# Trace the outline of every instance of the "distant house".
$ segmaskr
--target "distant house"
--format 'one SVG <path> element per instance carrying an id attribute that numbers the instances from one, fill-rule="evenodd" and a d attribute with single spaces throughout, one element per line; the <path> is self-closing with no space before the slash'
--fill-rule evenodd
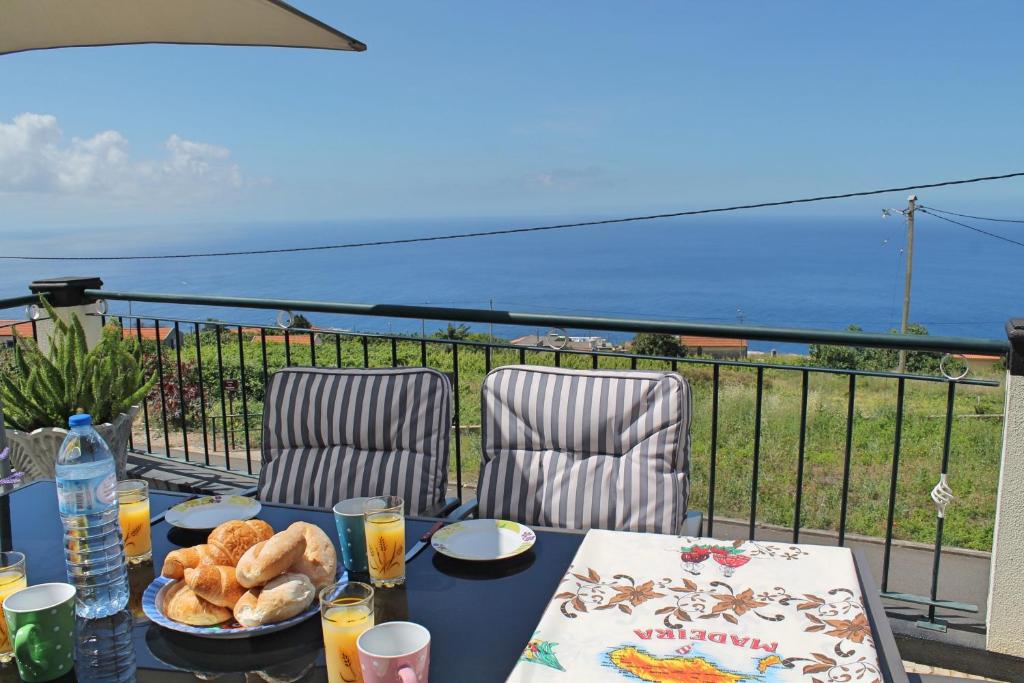
<path id="1" fill-rule="evenodd" d="M 615 349 L 614 345 L 603 337 L 589 336 L 566 336 L 558 334 L 550 334 L 541 336 L 535 335 L 527 335 L 511 340 L 510 344 L 516 346 L 570 350 L 575 351 L 610 351 Z"/>
<path id="2" fill-rule="evenodd" d="M 31 338 L 33 334 L 31 322 L 13 320 L 0 320 L 0 347 L 10 347 L 14 345 L 15 334 L 22 337 Z"/>
<path id="3" fill-rule="evenodd" d="M 972 354 L 964 354 L 959 356 L 966 364 L 970 372 L 977 373 L 989 372 L 1003 368 L 1003 359 L 1001 356 Z"/>
<path id="4" fill-rule="evenodd" d="M 721 338 L 701 336 L 681 335 L 678 340 L 686 347 L 688 356 L 706 356 L 718 359 L 746 359 L 748 350 L 748 341 L 741 339 Z"/>
<path id="5" fill-rule="evenodd" d="M 162 347 L 174 349 L 183 343 L 185 334 L 179 330 L 176 334 L 174 327 L 143 327 L 139 328 L 133 327 L 127 327 L 122 329 L 122 335 L 124 339 L 130 339 L 153 342 L 156 342 L 158 338 Z"/>
<path id="6" fill-rule="evenodd" d="M 323 344 L 323 339 L 319 333 L 313 335 L 312 341 L 308 333 L 304 333 L 289 334 L 287 339 L 285 335 L 268 335 L 264 338 L 267 344 L 279 344 L 283 345 L 287 342 L 290 346 L 308 346 L 312 343 L 319 345 Z M 252 342 L 257 344 L 262 342 L 261 336 L 257 336 L 253 337 Z"/>

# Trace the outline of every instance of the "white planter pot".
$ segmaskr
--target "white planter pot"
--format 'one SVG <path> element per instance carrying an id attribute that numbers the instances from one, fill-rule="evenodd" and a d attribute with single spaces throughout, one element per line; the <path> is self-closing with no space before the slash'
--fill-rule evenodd
<path id="1" fill-rule="evenodd" d="M 61 445 L 68 432 L 66 428 L 41 428 L 29 433 L 6 428 L 6 435 L 10 452 L 10 460 L 13 469 L 25 472 L 25 476 L 21 483 L 28 483 L 34 480 L 55 478 L 55 463 Z M 126 413 L 122 413 L 111 422 L 94 426 L 107 443 L 114 457 L 118 479 L 124 479 L 127 459 L 127 449 L 133 421 L 139 406 L 134 406 Z"/>

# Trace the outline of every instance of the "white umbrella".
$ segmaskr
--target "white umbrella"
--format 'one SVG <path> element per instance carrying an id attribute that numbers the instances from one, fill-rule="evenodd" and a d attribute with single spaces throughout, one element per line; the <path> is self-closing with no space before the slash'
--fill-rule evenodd
<path id="1" fill-rule="evenodd" d="M 153 43 L 296 47 L 356 51 L 365 50 L 366 45 L 279 0 L 0 0 L 0 54 L 51 48 Z"/>

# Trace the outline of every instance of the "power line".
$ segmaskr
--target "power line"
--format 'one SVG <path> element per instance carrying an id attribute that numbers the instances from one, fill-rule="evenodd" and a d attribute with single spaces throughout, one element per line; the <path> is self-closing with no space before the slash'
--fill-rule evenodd
<path id="1" fill-rule="evenodd" d="M 933 207 L 921 207 L 922 209 L 927 208 L 935 212 L 949 215 L 978 220 L 983 220 L 996 222 L 1015 223 L 1024 224 L 1024 219 L 1008 219 L 1002 218 L 984 217 L 958 213 L 945 210 L 937 209 Z"/>
<path id="2" fill-rule="evenodd" d="M 919 211 L 926 213 L 934 217 L 984 235 L 1006 242 L 1019 246 L 1024 247 L 1024 242 L 1019 241 L 981 229 L 937 214 L 924 208 L 918 207 Z"/>
<path id="3" fill-rule="evenodd" d="M 1005 174 L 881 189 L 820 196 L 815 197 L 704 209 L 591 221 L 462 233 L 424 237 L 287 248 L 178 254 L 118 256 L 18 256 L 0 255 L 0 259 L 30 261 L 105 261 L 156 260 L 296 253 L 408 244 L 547 231 L 642 221 L 782 206 L 867 196 L 896 192 L 966 184 L 1020 177 L 1024 176 L 1024 171 Z"/>

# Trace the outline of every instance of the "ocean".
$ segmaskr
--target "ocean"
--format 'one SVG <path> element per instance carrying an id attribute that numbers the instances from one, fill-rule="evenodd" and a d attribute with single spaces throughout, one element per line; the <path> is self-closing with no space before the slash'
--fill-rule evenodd
<path id="1" fill-rule="evenodd" d="M 212 294 L 367 303 L 419 304 L 521 311 L 836 329 L 855 323 L 867 330 L 887 331 L 899 325 L 903 289 L 905 224 L 899 217 L 882 220 L 877 213 L 863 217 L 819 218 L 740 215 L 694 217 L 484 238 L 292 254 L 158 261 L 73 263 L 0 261 L 0 297 L 25 293 L 30 280 L 67 274 L 100 275 L 106 289 L 147 292 Z M 1018 248 L 921 215 L 917 223 L 911 320 L 925 325 L 932 334 L 1001 338 L 1006 319 L 1024 313 L 1013 278 L 1022 271 Z M 0 253 L 113 254 L 273 248 L 405 237 L 542 224 L 545 218 L 406 221 L 168 227 L 152 240 L 139 240 L 137 231 L 122 231 L 133 242 L 119 247 L 118 231 L 112 231 L 85 245 L 80 231 L 74 240 L 0 236 Z M 133 303 L 134 314 L 272 324 L 274 312 Z M 444 323 L 311 314 L 315 325 L 385 332 L 432 332 Z M 756 342 L 752 349 L 798 350 L 798 346 Z M 495 327 L 496 335 L 511 337 L 537 330 Z M 128 312 L 127 304 L 112 301 L 111 312 Z"/>

